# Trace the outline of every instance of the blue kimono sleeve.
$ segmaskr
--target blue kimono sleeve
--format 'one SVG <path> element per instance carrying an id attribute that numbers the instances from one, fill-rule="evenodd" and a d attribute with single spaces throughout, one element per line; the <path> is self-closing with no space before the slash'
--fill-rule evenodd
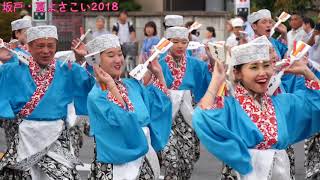
<path id="1" fill-rule="evenodd" d="M 301 89 L 305 89 L 305 81 L 304 77 L 298 76 L 294 74 L 285 74 L 281 79 L 282 85 L 286 93 L 293 93 L 298 90 Z"/>
<path id="2" fill-rule="evenodd" d="M 92 88 L 95 82 L 95 81 L 92 75 L 88 74 L 91 73 L 89 69 L 88 72 L 86 69 L 75 63 L 73 63 L 72 66 L 72 78 L 73 90 L 74 96 L 78 96 L 82 97 L 83 96 L 87 96 L 90 91 Z M 66 64 L 65 66 L 67 66 Z"/>
<path id="3" fill-rule="evenodd" d="M 77 96 L 75 97 L 74 98 L 74 105 L 76 113 L 76 115 L 88 115 L 87 106 L 86 107 L 87 101 L 87 97 L 89 96 Z"/>
<path id="4" fill-rule="evenodd" d="M 150 85 L 146 87 L 146 91 L 143 92 L 145 92 L 144 97 L 145 102 L 149 110 L 150 118 L 150 122 L 149 126 L 151 139 L 151 143 L 155 151 L 160 151 L 164 148 L 167 143 L 169 139 L 170 132 L 172 123 L 172 104 L 169 97 L 157 87 L 156 88 L 154 85 Z M 146 99 L 148 99 L 147 103 Z"/>
<path id="5" fill-rule="evenodd" d="M 0 119 L 11 119 L 15 118 L 15 115 L 10 104 L 10 95 L 8 95 L 10 91 L 7 86 L 6 81 L 8 81 L 8 76 L 10 76 L 11 67 L 10 69 L 7 65 L 4 65 L 0 66 Z"/>
<path id="6" fill-rule="evenodd" d="M 276 107 L 276 114 L 281 114 L 286 118 L 280 118 L 285 120 L 285 122 L 279 121 L 281 119 L 277 117 L 278 122 L 279 120 L 278 126 L 280 130 L 285 129 L 288 134 L 288 138 L 286 143 L 284 143 L 284 146 L 287 146 L 308 138 L 317 133 L 320 132 L 320 90 L 311 90 L 307 88 L 305 90 L 301 90 L 297 91 L 292 94 L 281 94 L 275 97 L 273 101 Z"/>
<path id="7" fill-rule="evenodd" d="M 14 113 L 9 102 L 6 100 L 0 100 L 0 107 L 1 111 L 0 115 L 0 119 L 14 119 L 15 117 Z"/>
<path id="8" fill-rule="evenodd" d="M 143 131 L 140 126 L 136 117 L 133 113 L 124 110 L 114 103 L 107 99 L 107 92 L 100 91 L 99 87 L 95 86 L 88 96 L 88 110 L 90 122 L 90 129 L 91 133 L 95 137 L 97 154 L 97 160 L 104 163 L 121 164 L 135 160 L 147 153 L 148 149 L 147 139 L 146 139 Z"/>
<path id="9" fill-rule="evenodd" d="M 304 77 L 293 74 L 286 74 L 281 78 L 282 84 L 282 85 L 286 93 L 293 93 L 298 90 L 302 89 L 302 90 L 306 88 L 305 83 L 305 79 Z M 309 67 L 311 71 L 315 74 L 318 79 L 320 78 L 320 72 L 315 68 L 311 67 L 311 68 Z"/>
<path id="10" fill-rule="evenodd" d="M 251 121 L 247 115 L 236 101 L 226 96 L 224 102 L 224 107 L 220 109 L 207 110 L 203 110 L 197 107 L 194 112 L 192 122 L 196 133 L 202 143 L 210 153 L 237 171 L 242 174 L 246 174 L 252 171 L 251 157 L 247 148 L 254 148 L 257 144 L 263 140 L 263 135 Z"/>
<path id="11" fill-rule="evenodd" d="M 77 116 L 78 115 L 88 115 L 87 108 L 86 104 L 87 104 L 88 93 L 89 93 L 95 83 L 93 67 L 87 64 L 88 65 L 84 68 L 81 68 L 80 71 L 81 76 L 80 77 L 80 81 L 83 80 L 83 85 L 79 84 L 80 88 L 82 86 L 84 89 L 85 90 L 81 93 L 76 93 L 74 99 L 74 103 Z M 83 72 L 85 71 L 86 73 Z"/>
<path id="12" fill-rule="evenodd" d="M 273 38 L 270 39 L 270 40 L 278 55 L 282 60 L 284 57 L 284 56 L 288 50 L 288 49 L 287 45 L 284 44 L 277 40 Z"/>
<path id="13" fill-rule="evenodd" d="M 192 55 L 192 49 L 191 51 L 190 49 L 186 51 L 186 55 L 187 57 L 191 57 Z"/>
<path id="14" fill-rule="evenodd" d="M 192 90 L 193 94 L 194 94 L 195 102 L 199 102 L 206 92 L 211 80 L 212 74 L 209 70 L 208 63 L 206 63 L 202 61 L 195 58 L 192 58 L 191 60 L 193 68 L 194 74 L 195 85 Z"/>

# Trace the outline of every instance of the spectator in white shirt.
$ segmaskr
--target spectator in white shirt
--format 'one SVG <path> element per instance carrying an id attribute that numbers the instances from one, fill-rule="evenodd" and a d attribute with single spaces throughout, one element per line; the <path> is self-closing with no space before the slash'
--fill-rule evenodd
<path id="1" fill-rule="evenodd" d="M 134 28 L 132 22 L 128 21 L 128 12 L 125 10 L 124 10 L 120 12 L 118 19 L 118 21 L 113 25 L 112 32 L 118 36 L 120 41 L 120 44 L 123 45 L 123 44 L 128 42 L 132 42 L 136 41 L 136 33 Z"/>
<path id="2" fill-rule="evenodd" d="M 303 20 L 301 16 L 302 15 L 296 14 L 298 13 L 293 13 L 291 16 L 290 20 L 289 24 L 290 23 L 291 30 L 289 31 L 287 35 L 288 45 L 288 53 L 291 53 L 291 51 L 293 48 L 294 41 L 298 41 L 303 40 L 303 38 L 306 33 L 303 29 L 302 24 L 303 26 Z"/>
<path id="3" fill-rule="evenodd" d="M 313 47 L 309 50 L 309 60 L 310 60 L 319 64 L 318 68 L 319 67 L 320 69 L 320 27 L 320 21 L 318 21 L 318 22 L 315 26 L 310 37 L 306 43 Z"/>
<path id="4" fill-rule="evenodd" d="M 231 24 L 233 28 L 233 30 L 229 37 L 227 38 L 226 43 L 227 48 L 229 49 L 240 44 L 241 37 L 240 34 L 241 31 L 244 31 L 243 27 L 244 25 L 244 23 L 242 19 L 238 17 L 231 19 Z"/>

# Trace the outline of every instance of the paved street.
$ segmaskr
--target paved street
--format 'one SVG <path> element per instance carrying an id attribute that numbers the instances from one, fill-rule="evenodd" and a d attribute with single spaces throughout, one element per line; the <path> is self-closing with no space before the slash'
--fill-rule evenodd
<path id="1" fill-rule="evenodd" d="M 201 155 L 200 159 L 196 165 L 195 168 L 192 178 L 192 180 L 215 180 L 219 178 L 219 172 L 221 168 L 221 163 L 218 161 L 212 156 L 211 156 L 203 147 L 201 151 Z M 82 179 L 86 179 L 88 173 L 89 168 L 89 164 L 92 158 L 93 151 L 92 146 L 92 141 L 89 137 L 85 137 L 85 141 L 84 146 L 81 150 L 81 160 L 87 165 L 84 167 L 79 167 L 80 173 L 81 173 Z M 303 147 L 302 143 L 300 143 L 295 146 L 296 150 L 296 180 L 303 180 L 304 175 L 303 162 L 304 158 L 303 151 Z M 5 150 L 5 146 L 4 135 L 2 128 L 0 131 L 0 152 Z"/>

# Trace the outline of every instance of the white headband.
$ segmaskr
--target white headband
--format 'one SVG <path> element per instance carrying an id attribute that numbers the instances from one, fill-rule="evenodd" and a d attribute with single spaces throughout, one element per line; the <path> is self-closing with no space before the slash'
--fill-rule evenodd
<path id="1" fill-rule="evenodd" d="M 89 54 L 96 52 L 101 52 L 107 49 L 112 48 L 120 47 L 120 44 L 118 36 L 111 34 L 106 34 L 97 37 L 87 43 L 86 46 Z"/>
<path id="2" fill-rule="evenodd" d="M 240 18 L 233 18 L 235 19 L 231 19 L 231 23 L 232 27 L 242 27 L 244 24 L 243 20 Z"/>
<path id="3" fill-rule="evenodd" d="M 32 24 L 30 20 L 26 19 L 19 19 L 11 22 L 12 31 L 18 30 L 26 28 L 28 28 L 32 27 Z"/>
<path id="4" fill-rule="evenodd" d="M 175 26 L 183 26 L 183 16 L 177 15 L 166 15 L 164 19 L 165 25 L 168 26 L 172 27 Z"/>
<path id="5" fill-rule="evenodd" d="M 165 33 L 165 37 L 168 39 L 172 38 L 176 38 L 187 39 L 188 41 L 189 32 L 187 28 L 183 27 L 171 27 L 167 29 Z"/>
<path id="6" fill-rule="evenodd" d="M 272 19 L 271 14 L 271 12 L 267 9 L 262 9 L 256 12 L 251 13 L 248 17 L 248 21 L 251 25 L 252 24 L 259 20 L 264 18 L 268 18 Z"/>
<path id="7" fill-rule="evenodd" d="M 45 25 L 43 26 L 38 26 L 29 28 L 26 33 L 27 35 L 27 43 L 28 43 L 34 40 L 42 38 L 54 38 L 58 40 L 58 37 L 57 30 L 56 26 L 50 25 Z"/>
<path id="8" fill-rule="evenodd" d="M 231 49 L 231 65 L 235 66 L 238 65 L 244 64 L 257 61 L 259 60 L 268 61 L 270 60 L 269 49 L 269 45 L 265 43 L 255 43 L 249 42 L 249 43 L 237 46 L 235 46 L 232 48 Z"/>

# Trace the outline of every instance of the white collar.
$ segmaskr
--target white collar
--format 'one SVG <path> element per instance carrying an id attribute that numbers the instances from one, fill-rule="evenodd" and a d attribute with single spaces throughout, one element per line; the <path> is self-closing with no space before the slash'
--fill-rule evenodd
<path id="1" fill-rule="evenodd" d="M 290 30 L 294 33 L 297 33 L 303 31 L 304 31 L 302 26 L 300 27 L 299 28 L 295 30 L 294 29 Z"/>

